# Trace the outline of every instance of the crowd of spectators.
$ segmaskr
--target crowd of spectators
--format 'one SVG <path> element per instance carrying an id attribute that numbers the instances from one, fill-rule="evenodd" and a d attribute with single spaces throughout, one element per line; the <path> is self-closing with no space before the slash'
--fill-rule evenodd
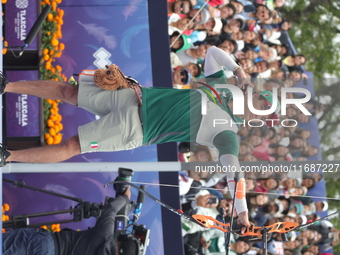
<path id="1" fill-rule="evenodd" d="M 241 66 L 250 79 L 253 87 L 257 91 L 278 89 L 279 95 L 282 87 L 293 87 L 302 83 L 307 77 L 302 67 L 307 58 L 302 54 L 294 54 L 284 38 L 286 32 L 294 25 L 281 15 L 280 11 L 286 0 L 211 0 L 207 2 L 200 0 L 168 0 L 168 18 L 171 53 L 171 63 L 173 71 L 173 87 L 180 89 L 197 88 L 200 81 L 204 81 L 204 58 L 209 47 L 213 45 L 227 52 Z M 269 225 L 279 221 L 293 221 L 301 223 L 318 219 L 317 212 L 328 210 L 327 201 L 315 201 L 306 195 L 323 177 L 318 174 L 305 174 L 297 178 L 283 173 L 256 175 L 248 172 L 246 176 L 247 199 L 248 207 L 252 222 L 258 226 Z M 280 116 L 280 123 L 284 121 L 285 125 L 250 127 L 245 125 L 240 127 L 238 134 L 240 142 L 239 157 L 240 161 L 305 161 L 319 153 L 318 147 L 310 145 L 311 131 L 299 127 L 299 123 L 308 123 L 312 117 L 303 113 L 294 105 L 289 105 L 284 116 Z M 182 210 L 189 214 L 202 214 L 220 218 L 219 207 L 225 207 L 225 219 L 227 223 L 231 216 L 231 202 L 226 181 L 219 173 L 212 175 L 206 172 L 188 171 L 179 175 Z M 339 241 L 339 232 L 327 220 L 304 231 L 291 232 L 288 242 L 282 242 L 280 235 L 271 235 L 268 247 L 269 254 L 301 254 L 305 255 L 320 254 L 320 250 L 326 250 Z M 224 254 L 224 232 L 208 229 L 204 229 L 193 223 L 183 221 L 183 234 L 186 254 Z M 190 162 L 218 161 L 218 153 L 212 148 L 182 142 L 179 146 L 179 157 L 181 161 Z M 232 237 L 232 254 L 261 254 L 263 248 L 260 242 L 251 242 L 246 238 Z M 326 107 L 314 98 L 304 105 L 314 116 L 323 111 Z M 236 83 L 231 70 L 224 70 L 230 84 Z M 297 98 L 302 95 L 290 93 L 286 98 Z"/>
<path id="2" fill-rule="evenodd" d="M 256 226 L 268 226 L 278 222 L 295 222 L 302 224 L 319 219 L 318 212 L 329 210 L 327 201 L 315 201 L 307 195 L 309 189 L 313 188 L 323 177 L 320 173 L 306 174 L 300 177 L 283 173 L 245 173 L 245 182 L 247 193 L 246 197 L 251 223 Z M 228 191 L 227 181 L 221 172 L 212 174 L 207 171 L 188 171 L 179 173 L 181 202 L 182 210 L 189 215 L 198 214 L 210 216 L 222 221 L 220 208 L 224 208 L 224 221 L 228 223 L 231 216 L 237 217 L 236 212 L 232 212 L 232 200 Z M 276 233 L 270 235 L 267 247 L 268 254 L 285 255 L 293 254 L 314 255 L 321 254 L 321 251 L 326 251 L 339 242 L 339 231 L 327 220 L 323 220 L 318 223 L 297 231 L 288 232 L 288 241 L 284 242 L 281 235 Z M 185 254 L 211 254 L 220 255 L 225 254 L 225 237 L 224 232 L 212 228 L 204 228 L 192 222 L 182 220 L 182 233 L 184 240 Z M 263 242 L 259 240 L 251 240 L 252 237 L 241 237 L 232 234 L 231 254 L 262 254 L 263 248 Z"/>
<path id="3" fill-rule="evenodd" d="M 285 5 L 285 0 L 260 1 L 238 0 L 214 0 L 206 2 L 199 0 L 168 0 L 169 24 L 169 31 L 171 50 L 171 62 L 173 70 L 173 86 L 180 89 L 193 88 L 200 86 L 198 82 L 204 80 L 204 60 L 208 47 L 214 45 L 224 50 L 240 64 L 251 80 L 252 85 L 257 91 L 278 89 L 278 95 L 281 95 L 281 88 L 292 87 L 308 77 L 303 72 L 302 66 L 306 61 L 305 55 L 293 53 L 283 34 L 292 27 L 292 23 L 280 16 L 280 9 Z M 272 128 L 264 126 L 256 128 L 241 126 L 239 134 L 241 144 L 239 157 L 241 161 L 273 160 L 298 160 L 302 161 L 317 154 L 319 149 L 311 145 L 308 141 L 311 135 L 310 131 L 298 128 L 297 123 L 308 123 L 312 117 L 303 113 L 294 105 L 289 105 L 286 116 L 280 116 L 280 124 L 285 119 L 285 127 L 278 125 Z M 304 105 L 313 116 L 324 111 L 325 106 L 314 98 Z M 232 71 L 224 70 L 230 84 L 236 84 Z M 288 98 L 296 98 L 302 95 L 290 93 L 285 96 Z"/>
<path id="4" fill-rule="evenodd" d="M 270 78 L 282 80 L 276 86 L 292 87 L 303 78 L 307 78 L 303 73 L 301 67 L 306 61 L 306 57 L 301 54 L 293 54 L 292 50 L 286 41 L 281 40 L 283 34 L 292 27 L 292 23 L 281 17 L 279 9 L 284 5 L 285 0 L 266 1 L 232 0 L 212 0 L 207 3 L 201 0 L 168 0 L 168 7 L 169 17 L 168 21 L 171 51 L 171 62 L 174 72 L 178 69 L 185 70 L 179 80 L 174 77 L 173 84 L 179 88 L 190 88 L 198 80 L 203 77 L 204 61 L 207 49 L 212 45 L 219 47 L 231 55 L 243 68 L 249 77 L 266 79 Z M 233 73 L 226 71 L 227 77 Z M 192 67 L 189 63 L 197 65 Z"/>

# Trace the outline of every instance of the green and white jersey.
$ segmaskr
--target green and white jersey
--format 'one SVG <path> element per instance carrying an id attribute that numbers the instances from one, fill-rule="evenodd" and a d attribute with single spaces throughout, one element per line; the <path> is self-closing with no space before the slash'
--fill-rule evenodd
<path id="1" fill-rule="evenodd" d="M 225 255 L 226 253 L 225 234 L 225 233 L 217 229 L 210 229 L 207 231 L 202 232 L 202 237 L 207 241 L 211 241 L 211 244 L 208 249 L 205 253 L 207 255 Z M 234 234 L 230 234 L 230 242 L 231 244 L 236 242 Z M 237 255 L 236 251 L 235 251 L 231 249 L 230 250 L 229 254 L 232 255 Z"/>
<path id="2" fill-rule="evenodd" d="M 169 88 L 142 88 L 143 95 L 142 104 L 143 140 L 143 145 L 171 142 L 196 142 L 203 145 L 209 146 L 213 146 L 219 151 L 221 166 L 230 166 L 240 168 L 238 159 L 239 145 L 237 134 L 238 126 L 234 123 L 242 123 L 241 119 L 233 115 L 228 105 L 228 101 L 232 100 L 231 93 L 228 89 L 216 89 L 221 95 L 222 104 L 217 102 L 211 90 L 205 86 L 195 90 L 180 90 Z M 205 62 L 205 74 L 207 84 L 213 87 L 217 84 L 227 84 L 226 78 L 223 71 L 222 66 L 227 67 L 230 71 L 239 68 L 226 52 L 213 46 L 208 49 Z M 247 206 L 245 198 L 236 198 L 235 204 L 238 214 L 247 210 Z M 227 179 L 230 190 L 235 190 L 234 183 L 229 181 L 233 180 L 233 173 L 226 172 Z M 207 114 L 202 115 L 202 98 L 207 97 L 206 104 Z M 221 119 L 227 124 L 223 125 L 214 125 L 214 119 Z M 230 125 L 232 121 L 235 125 Z"/>
<path id="3" fill-rule="evenodd" d="M 235 124 L 231 129 L 229 125 L 217 125 L 213 128 L 213 118 L 221 118 L 240 123 L 243 120 L 233 115 L 227 103 L 232 99 L 230 90 L 224 89 L 217 89 L 219 93 L 223 92 L 221 96 L 223 104 L 221 105 L 213 95 L 212 91 L 205 86 L 198 89 L 208 97 L 208 107 L 212 108 L 210 112 L 206 115 L 202 115 L 202 94 L 197 90 L 190 89 L 184 90 L 178 90 L 170 88 L 162 88 L 156 87 L 142 88 L 143 96 L 142 105 L 142 114 L 144 138 L 143 145 L 156 144 L 170 142 L 197 142 L 204 145 L 214 146 L 219 150 L 220 154 L 230 154 L 238 156 L 239 145 L 236 133 L 238 128 Z M 226 78 L 222 70 L 206 77 L 207 82 L 212 88 L 216 84 L 226 84 Z"/>

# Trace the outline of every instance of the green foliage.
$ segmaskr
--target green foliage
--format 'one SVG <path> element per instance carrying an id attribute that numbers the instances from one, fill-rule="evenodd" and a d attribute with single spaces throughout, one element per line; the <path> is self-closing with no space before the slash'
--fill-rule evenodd
<path id="1" fill-rule="evenodd" d="M 338 93 L 340 84 L 340 82 L 335 82 L 331 85 L 327 86 L 321 82 L 319 82 L 319 89 L 316 90 L 316 95 L 320 98 L 327 97 L 329 100 L 324 111 L 322 115 L 318 120 L 319 124 L 320 138 L 323 159 L 327 160 L 329 155 L 333 155 L 335 160 L 340 159 L 340 152 L 339 139 L 337 139 L 340 134 L 340 94 Z"/>
<path id="2" fill-rule="evenodd" d="M 340 32 L 338 28 L 340 22 L 338 17 L 340 17 L 340 7 L 331 1 L 323 1 L 313 0 L 309 1 L 301 0 L 296 0 L 294 3 L 285 8 L 282 13 L 285 18 L 293 23 L 293 27 L 289 33 L 293 43 L 298 53 L 302 53 L 308 58 L 304 68 L 314 73 L 314 77 L 323 78 L 325 73 L 336 75 L 340 75 L 340 65 L 338 64 L 340 57 L 340 43 L 333 40 Z"/>
<path id="3" fill-rule="evenodd" d="M 334 198 L 336 199 L 339 198 L 339 187 L 340 175 L 338 174 L 325 173 L 324 178 L 325 176 L 327 195 L 327 197 Z M 339 200 L 328 200 L 329 206 L 329 211 L 335 210 L 339 210 Z M 330 220 L 333 224 L 336 229 L 340 229 L 340 219 L 339 215 L 336 216 L 331 218 Z M 334 254 L 340 254 L 340 244 L 334 246 L 333 249 Z"/>

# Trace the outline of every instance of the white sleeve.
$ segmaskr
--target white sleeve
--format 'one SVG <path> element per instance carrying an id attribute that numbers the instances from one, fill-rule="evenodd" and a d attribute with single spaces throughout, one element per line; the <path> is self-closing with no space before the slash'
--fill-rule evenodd
<path id="1" fill-rule="evenodd" d="M 201 186 L 210 187 L 211 187 L 217 184 L 225 175 L 222 173 L 214 173 L 210 179 L 203 185 Z"/>
<path id="2" fill-rule="evenodd" d="M 206 55 L 204 67 L 204 72 L 205 76 L 208 76 L 213 74 L 221 70 L 222 70 L 222 66 L 227 67 L 228 69 L 233 71 L 238 66 L 234 60 L 224 51 L 220 49 L 215 46 L 211 46 L 208 50 Z"/>
<path id="3" fill-rule="evenodd" d="M 202 234 L 202 238 L 203 236 L 207 242 L 208 241 L 214 238 L 218 237 L 222 237 L 224 236 L 224 232 L 221 231 L 217 229 L 213 228 L 212 228 L 208 230 L 203 232 Z"/>
<path id="4" fill-rule="evenodd" d="M 334 226 L 331 222 L 327 220 L 324 220 L 320 222 L 320 225 L 324 228 L 332 228 Z"/>
<path id="5" fill-rule="evenodd" d="M 240 173 L 240 177 L 239 180 L 241 180 L 245 181 L 243 175 L 240 170 L 240 166 L 238 158 L 234 155 L 230 154 L 221 155 L 220 160 L 222 166 L 226 167 L 226 169 L 235 169 Z M 240 214 L 241 212 L 248 211 L 247 206 L 246 200 L 245 196 L 241 199 L 240 199 L 236 197 L 235 200 L 235 205 L 237 213 Z M 229 189 L 232 197 L 233 197 L 235 188 L 234 180 L 234 176 L 235 172 L 230 171 L 226 171 L 226 175 Z M 246 194 L 245 185 L 244 186 L 244 191 L 243 189 L 244 194 Z"/>

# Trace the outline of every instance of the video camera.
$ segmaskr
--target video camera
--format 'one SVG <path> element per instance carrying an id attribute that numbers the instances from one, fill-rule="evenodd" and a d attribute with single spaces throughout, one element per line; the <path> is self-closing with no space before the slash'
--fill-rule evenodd
<path id="1" fill-rule="evenodd" d="M 10 220 L 3 222 L 3 228 L 9 228 L 16 229 L 29 227 L 33 228 L 56 223 L 55 221 L 47 222 L 41 222 L 31 223 L 29 219 L 47 216 L 63 214 L 70 214 L 74 217 L 71 219 L 59 220 L 58 223 L 78 222 L 91 217 L 100 217 L 102 212 L 103 206 L 96 203 L 91 203 L 87 201 L 83 201 L 81 198 L 73 197 L 35 187 L 26 185 L 24 181 L 11 180 L 3 178 L 3 181 L 10 183 L 15 186 L 32 190 L 73 201 L 78 202 L 77 206 L 64 210 L 53 211 L 12 216 Z M 145 225 L 140 225 L 136 223 L 141 212 L 142 205 L 144 202 L 144 194 L 139 191 L 137 202 L 131 201 L 122 208 L 117 214 L 115 220 L 115 232 L 114 237 L 116 241 L 120 241 L 123 243 L 127 241 L 131 244 L 131 242 L 135 242 L 136 251 L 136 255 L 145 255 L 147 247 L 149 244 L 150 229 L 146 229 Z M 133 173 L 132 169 L 120 168 L 118 170 L 118 176 L 114 182 L 109 183 L 105 187 L 113 183 L 114 190 L 116 191 L 116 197 L 125 193 L 129 185 L 128 183 L 115 183 L 115 181 L 123 181 L 130 182 Z M 111 198 L 106 196 L 105 204 L 109 202 Z M 131 220 L 128 215 L 133 210 L 133 215 Z M 145 190 L 145 186 L 141 185 L 141 189 Z M 132 230 L 128 230 L 131 226 Z"/>
<path id="2" fill-rule="evenodd" d="M 136 255 L 145 255 L 147 247 L 149 244 L 150 229 L 148 229 L 143 225 L 136 224 L 140 214 L 142 205 L 145 198 L 143 193 L 139 191 L 137 202 L 132 201 L 124 206 L 117 214 L 115 221 L 115 232 L 114 236 L 116 240 L 121 242 L 132 241 L 135 243 L 137 251 Z M 133 170 L 125 168 L 118 168 L 118 175 L 115 181 L 123 180 L 129 182 L 133 174 Z M 116 197 L 120 195 L 124 195 L 129 185 L 128 184 L 114 183 L 113 187 L 116 192 Z M 133 216 L 131 220 L 128 215 L 128 214 L 133 211 Z M 141 189 L 145 190 L 145 186 L 141 184 Z M 132 229 L 129 233 L 128 228 L 132 226 Z"/>

